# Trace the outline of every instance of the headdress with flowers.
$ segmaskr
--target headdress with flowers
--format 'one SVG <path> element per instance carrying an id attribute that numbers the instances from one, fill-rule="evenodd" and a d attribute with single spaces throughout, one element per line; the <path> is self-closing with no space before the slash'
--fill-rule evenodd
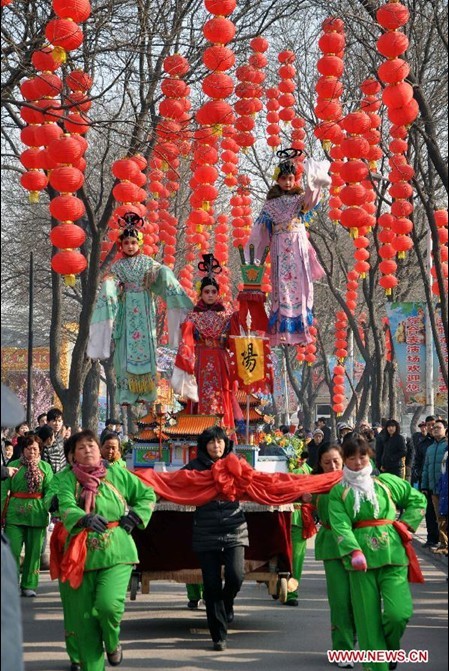
<path id="1" fill-rule="evenodd" d="M 143 233 L 138 229 L 142 229 L 145 223 L 143 218 L 136 213 L 132 212 L 128 212 L 118 219 L 118 225 L 122 231 L 118 238 L 121 243 L 126 237 L 132 237 L 136 238 L 140 247 L 143 245 Z"/>
<path id="2" fill-rule="evenodd" d="M 274 171 L 273 178 L 276 182 L 282 175 L 287 175 L 289 174 L 296 175 L 296 166 L 293 160 L 298 157 L 303 153 L 302 150 L 291 148 L 286 149 L 277 151 L 276 155 L 280 160 L 279 164 Z"/>

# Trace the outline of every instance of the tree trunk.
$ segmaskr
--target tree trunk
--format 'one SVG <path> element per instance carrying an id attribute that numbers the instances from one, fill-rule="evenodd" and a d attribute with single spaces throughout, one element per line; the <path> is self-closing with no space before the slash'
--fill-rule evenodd
<path id="1" fill-rule="evenodd" d="M 98 361 L 94 361 L 86 377 L 83 389 L 82 412 L 82 429 L 90 429 L 96 432 L 98 431 L 98 419 L 99 407 L 98 403 L 100 376 L 100 365 Z"/>

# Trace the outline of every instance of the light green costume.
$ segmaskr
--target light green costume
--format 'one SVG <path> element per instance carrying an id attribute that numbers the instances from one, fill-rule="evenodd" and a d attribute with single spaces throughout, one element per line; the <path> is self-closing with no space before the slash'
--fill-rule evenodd
<path id="1" fill-rule="evenodd" d="M 336 540 L 330 527 L 329 514 L 329 494 L 321 494 L 316 497 L 316 504 L 318 515 L 321 525 L 315 540 L 315 560 L 323 560 L 326 579 L 328 600 L 330 608 L 332 646 L 332 650 L 353 650 L 356 634 L 350 593 L 349 574 L 344 567 L 338 550 Z"/>
<path id="2" fill-rule="evenodd" d="M 80 663 L 80 656 L 77 639 L 75 635 L 75 620 L 73 610 L 67 607 L 67 601 L 64 597 L 68 587 L 68 583 L 64 583 L 58 579 L 58 584 L 63 610 L 64 629 L 66 650 L 70 660 L 74 663 Z M 54 496 L 58 494 L 60 482 L 67 472 L 71 471 L 71 465 L 66 465 L 63 469 L 55 474 L 51 482 L 47 493 L 45 497 L 45 503 L 48 510 Z M 54 518 L 60 517 L 59 511 L 52 512 Z"/>
<path id="3" fill-rule="evenodd" d="M 73 589 L 68 583 L 61 596 L 73 613 L 73 624 L 80 654 L 83 671 L 105 671 L 103 643 L 107 652 L 114 652 L 119 644 L 120 623 L 123 615 L 126 593 L 133 565 L 138 561 L 137 550 L 133 539 L 121 526 L 108 528 L 103 534 L 89 531 L 87 543 L 87 555 L 83 580 L 79 589 Z M 95 511 L 111 522 L 119 521 L 129 507 L 143 520 L 139 528 L 144 528 L 150 520 L 156 497 L 153 489 L 145 485 L 134 475 L 124 468 L 108 468 L 105 477 L 100 484 L 95 503 Z M 70 536 L 81 531 L 77 524 L 86 513 L 78 504 L 81 487 L 70 469 L 61 477 L 58 495 L 61 518 Z"/>
<path id="4" fill-rule="evenodd" d="M 298 581 L 298 589 L 301 580 L 307 545 L 307 539 L 303 538 L 302 503 L 295 503 L 294 506 L 295 509 L 291 517 L 292 562 L 292 577 Z M 291 471 L 293 474 L 308 475 L 312 472 L 312 468 L 305 462 L 302 466 Z M 287 602 L 298 599 L 298 590 L 288 592 Z"/>
<path id="5" fill-rule="evenodd" d="M 358 641 L 361 650 L 399 650 L 402 636 L 413 611 L 412 599 L 407 578 L 408 559 L 400 538 L 392 525 L 385 525 L 353 529 L 354 524 L 363 520 L 375 520 L 372 502 L 362 500 L 359 512 L 354 514 L 354 492 L 338 483 L 331 491 L 329 497 L 329 518 L 337 543 L 338 550 L 349 576 L 352 602 Z M 412 487 L 408 482 L 390 474 L 382 474 L 375 479 L 375 489 L 379 505 L 377 519 L 396 520 L 396 506 L 404 509 L 400 519 L 415 531 L 425 514 L 426 502 L 424 495 Z M 351 564 L 351 553 L 355 550 L 361 550 L 365 555 L 368 567 L 367 572 L 355 571 Z M 368 671 L 388 671 L 388 663 L 368 663 L 363 666 Z"/>
<path id="6" fill-rule="evenodd" d="M 109 357 L 111 334 L 115 344 L 113 360 L 117 383 L 118 404 L 132 404 L 139 400 L 145 400 L 151 403 L 155 401 L 157 396 L 156 379 L 157 370 L 156 363 L 156 314 L 155 297 L 161 297 L 167 305 L 169 328 L 175 338 L 185 314 L 194 306 L 170 269 L 142 253 L 136 256 L 122 258 L 112 265 L 110 272 L 114 279 L 108 278 L 101 287 L 96 306 L 91 323 L 87 355 L 92 358 L 104 359 Z"/>
<path id="7" fill-rule="evenodd" d="M 9 540 L 12 553 L 17 563 L 18 571 L 20 576 L 20 557 L 23 544 L 25 548 L 25 552 L 20 585 L 22 589 L 36 590 L 38 586 L 42 544 L 49 521 L 48 513 L 45 505 L 44 498 L 53 478 L 53 472 L 49 464 L 39 460 L 38 468 L 44 475 L 39 488 L 41 499 L 27 499 L 14 497 L 14 493 L 28 493 L 28 487 L 25 475 L 27 469 L 17 460 L 7 464 L 20 470 L 14 476 L 1 482 L 1 500 L 2 512 L 7 502 L 5 533 Z M 7 503 L 8 493 L 10 491 L 10 497 Z"/>

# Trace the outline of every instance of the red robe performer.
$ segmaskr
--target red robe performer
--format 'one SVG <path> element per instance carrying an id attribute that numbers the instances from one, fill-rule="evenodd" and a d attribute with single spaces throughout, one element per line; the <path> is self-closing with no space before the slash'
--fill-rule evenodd
<path id="1" fill-rule="evenodd" d="M 219 299 L 219 284 L 212 275 L 222 270 L 211 254 L 203 256 L 204 263 L 199 264 L 199 268 L 205 270 L 209 273 L 201 280 L 200 299 L 192 311 L 188 313 L 181 327 L 181 337 L 173 374 L 171 381 L 174 391 L 182 397 L 189 399 L 188 412 L 195 414 L 217 415 L 223 417 L 223 426 L 232 429 L 235 425 L 235 420 L 243 420 L 242 412 L 233 392 L 233 377 L 227 345 L 227 340 L 233 321 L 233 311 L 223 305 Z"/>

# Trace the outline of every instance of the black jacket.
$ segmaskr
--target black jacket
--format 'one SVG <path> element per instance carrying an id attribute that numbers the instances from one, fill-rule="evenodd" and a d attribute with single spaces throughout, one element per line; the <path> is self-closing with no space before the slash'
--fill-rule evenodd
<path id="1" fill-rule="evenodd" d="M 399 477 L 405 477 L 405 464 L 407 452 L 407 447 L 405 437 L 396 433 L 391 436 L 384 430 L 378 435 L 376 443 L 376 466 L 382 472 L 390 473 Z"/>
<path id="2" fill-rule="evenodd" d="M 413 460 L 411 481 L 413 484 L 417 483 L 420 489 L 422 475 L 427 449 L 434 441 L 433 437 L 427 433 L 418 443 L 416 447 Z"/>
<path id="3" fill-rule="evenodd" d="M 197 508 L 194 515 L 192 548 L 196 552 L 202 552 L 220 550 L 225 548 L 249 545 L 248 531 L 244 513 L 239 502 L 221 501 L 215 500 Z M 207 453 L 199 452 L 198 456 L 187 464 L 184 469 L 201 471 L 210 470 L 214 462 L 210 458 Z M 229 454 L 230 450 L 225 455 Z"/>

